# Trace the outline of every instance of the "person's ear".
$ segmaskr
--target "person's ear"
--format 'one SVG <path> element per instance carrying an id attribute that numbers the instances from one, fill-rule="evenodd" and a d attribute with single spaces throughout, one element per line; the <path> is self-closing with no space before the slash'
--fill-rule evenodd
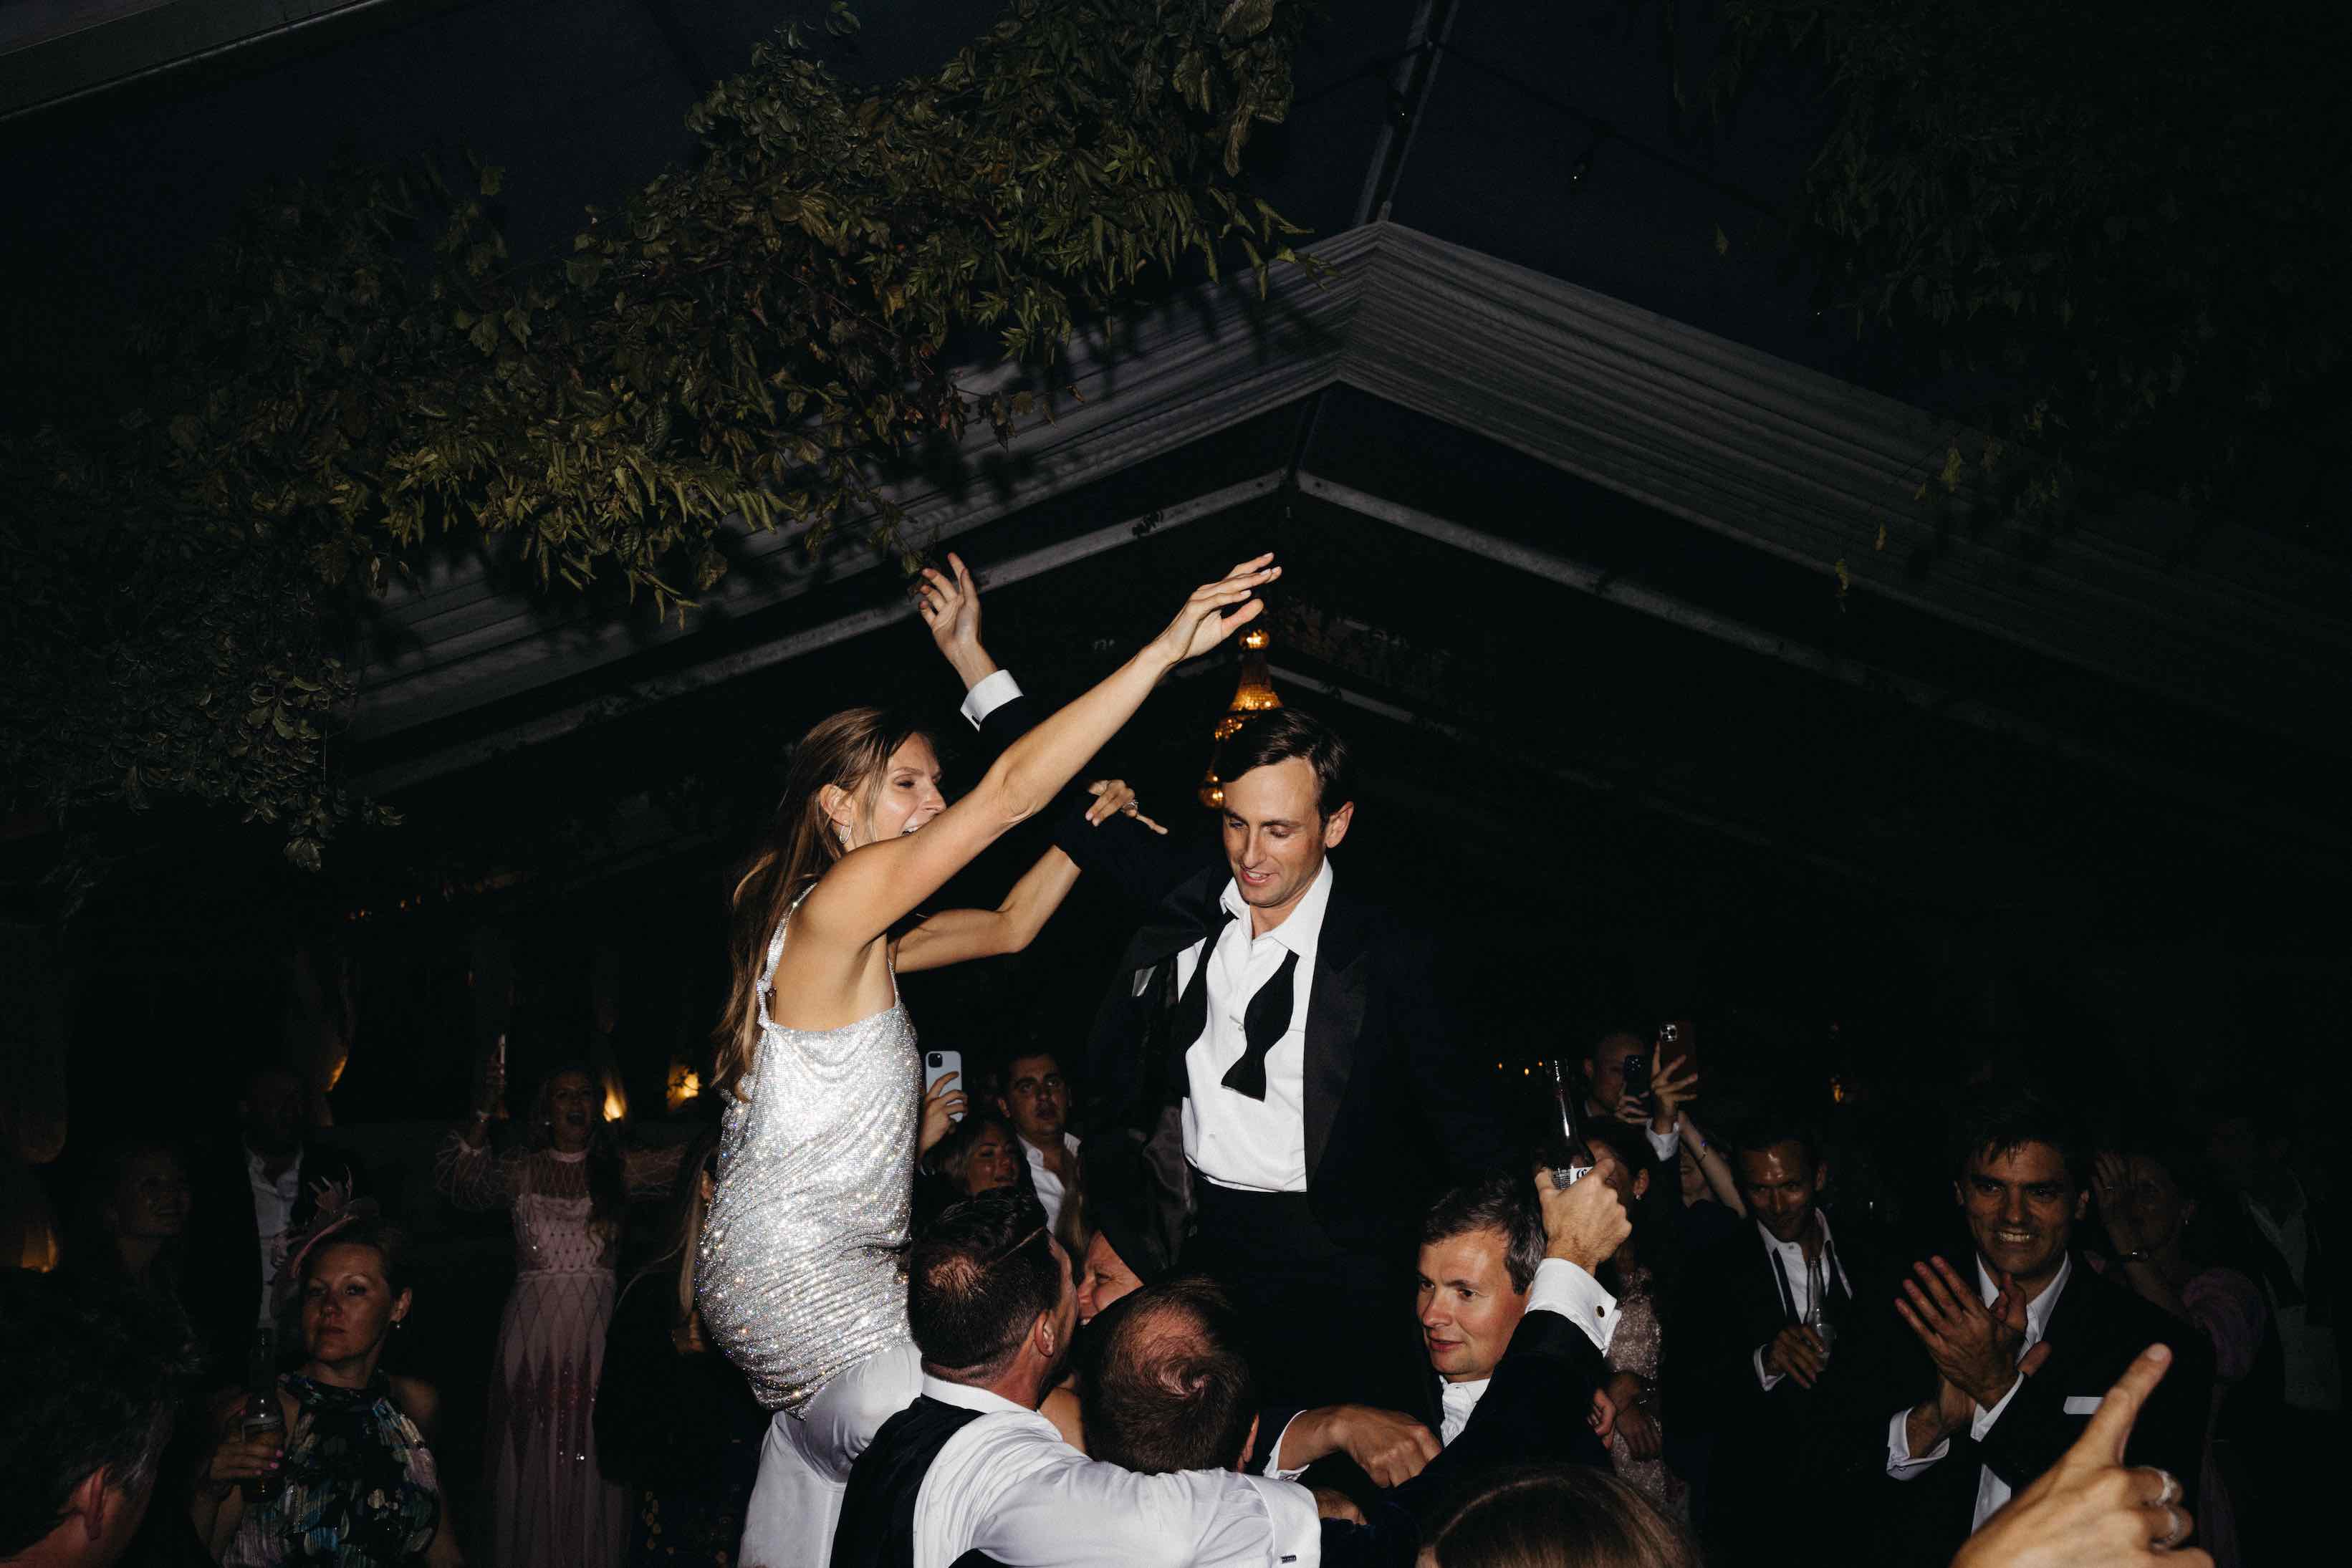
<path id="1" fill-rule="evenodd" d="M 2073 1212 L 2073 1219 L 2077 1222 L 2084 1220 L 2087 1215 L 2092 1196 L 2089 1190 L 2085 1189 L 2078 1192 L 2077 1200 Z"/>
<path id="2" fill-rule="evenodd" d="M 2200 1205 L 2198 1199 L 2185 1199 L 2180 1207 L 2179 1228 L 2184 1231 L 2195 1223 L 2199 1212 Z"/>
<path id="3" fill-rule="evenodd" d="M 1651 1172 L 1645 1167 L 1636 1173 L 1632 1191 L 1633 1197 L 1637 1201 L 1644 1197 L 1649 1187 Z"/>
<path id="4" fill-rule="evenodd" d="M 836 785 L 827 784 L 820 788 L 818 798 L 820 807 L 829 821 L 837 827 L 855 828 L 855 802 L 848 792 Z"/>
<path id="5" fill-rule="evenodd" d="M 1055 1312 L 1040 1313 L 1033 1325 L 1031 1339 L 1034 1349 L 1041 1359 L 1050 1362 L 1057 1355 L 1060 1348 L 1060 1330 Z"/>
<path id="6" fill-rule="evenodd" d="M 1240 1454 L 1236 1458 L 1234 1468 L 1238 1473 L 1246 1471 L 1256 1443 L 1260 1427 L 1260 1417 L 1254 1414 Z"/>
<path id="7" fill-rule="evenodd" d="M 1956 1206 L 1965 1211 L 1967 1207 L 1967 1203 L 1961 1182 L 1956 1179 L 1951 1186 Z"/>
<path id="8" fill-rule="evenodd" d="M 1324 819 L 1322 829 L 1323 845 L 1326 850 L 1337 847 L 1346 836 L 1352 820 L 1353 802 L 1349 801 Z"/>
<path id="9" fill-rule="evenodd" d="M 413 1305 L 413 1288 L 403 1288 L 391 1309 L 391 1322 L 396 1324 L 405 1318 Z"/>
<path id="10" fill-rule="evenodd" d="M 1831 1178 L 1831 1167 L 1827 1161 L 1821 1161 L 1815 1166 L 1813 1185 L 1816 1191 L 1823 1190 L 1829 1186 Z"/>
<path id="11" fill-rule="evenodd" d="M 110 1465 L 100 1465 L 73 1487 L 68 1497 L 66 1510 L 68 1520 L 79 1520 L 80 1531 L 87 1541 L 95 1543 L 104 1539 L 115 1511 L 129 1500 L 112 1488 L 113 1470 Z"/>

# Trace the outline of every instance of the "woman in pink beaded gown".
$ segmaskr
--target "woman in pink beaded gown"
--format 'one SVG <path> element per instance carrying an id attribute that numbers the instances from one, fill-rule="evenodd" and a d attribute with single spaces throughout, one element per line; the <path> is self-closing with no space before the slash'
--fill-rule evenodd
<path id="1" fill-rule="evenodd" d="M 559 1069 L 543 1082 L 531 1116 L 526 1147 L 495 1155 L 488 1144 L 488 1111 L 503 1086 L 503 1066 L 492 1064 L 474 1118 L 446 1136 L 436 1159 L 436 1186 L 463 1208 L 509 1208 L 517 1249 L 517 1274 L 501 1319 L 484 1441 L 491 1562 L 504 1568 L 617 1568 L 627 1552 L 627 1495 L 598 1470 L 593 1428 L 594 1395 L 615 1295 L 614 1257 L 627 1199 L 665 1191 L 675 1178 L 679 1150 L 625 1150 L 602 1116 L 594 1078 L 583 1067 Z"/>

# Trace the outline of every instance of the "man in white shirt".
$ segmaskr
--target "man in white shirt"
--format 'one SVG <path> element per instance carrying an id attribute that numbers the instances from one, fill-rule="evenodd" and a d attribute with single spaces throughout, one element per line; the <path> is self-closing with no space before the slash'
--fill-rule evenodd
<path id="1" fill-rule="evenodd" d="M 1392 1454 L 1362 1464 L 1372 1481 L 1424 1524 L 1468 1471 L 1494 1463 L 1557 1460 L 1609 1468 L 1604 1406 L 1595 1397 L 1608 1371 L 1604 1359 L 1619 1322 L 1616 1301 L 1593 1276 L 1632 1231 L 1626 1203 L 1639 1176 L 1602 1145 L 1593 1175 L 1562 1190 L 1548 1176 L 1490 1176 L 1449 1191 L 1423 1216 L 1415 1308 L 1435 1393 L 1436 1436 L 1421 1427 L 1391 1437 Z M 1361 1462 L 1364 1433 L 1349 1429 L 1391 1413 L 1341 1407 L 1302 1411 L 1284 1424 L 1267 1458 L 1268 1474 L 1296 1475 L 1343 1447 Z M 1418 1453 L 1404 1440 L 1418 1433 Z"/>
<path id="2" fill-rule="evenodd" d="M 2176 1364 L 2134 1427 L 2127 1462 L 2163 1469 L 2179 1482 L 2178 1502 L 2193 1515 L 2209 1413 L 2211 1355 L 2201 1334 L 2101 1277 L 2072 1249 L 2074 1228 L 2088 1206 L 2082 1155 L 2066 1115 L 2032 1092 L 1995 1085 L 1962 1109 L 1955 1194 L 1974 1245 L 1966 1274 L 1938 1256 L 1915 1265 L 1895 1304 L 1905 1330 L 1857 1343 L 1837 1401 L 1849 1415 L 1816 1447 L 1856 1463 L 1870 1455 L 1879 1474 L 1874 1561 L 1942 1564 L 2000 1506 L 2057 1462 L 2078 1437 L 2105 1393 L 2151 1343 L 2168 1343 Z M 1888 1392 L 1925 1389 L 1925 1397 L 1889 1411 Z"/>
<path id="3" fill-rule="evenodd" d="M 1068 1190 L 1078 1179 L 1078 1140 L 1066 1130 L 1069 1092 L 1057 1057 L 1050 1051 L 1028 1051 L 1012 1058 L 1003 1074 L 1004 1089 L 997 1100 L 999 1109 L 1015 1127 L 1038 1198 L 1046 1212 L 1048 1228 L 1057 1233 Z"/>
<path id="4" fill-rule="evenodd" d="M 1061 1374 L 1076 1324 L 1069 1260 L 1045 1227 L 1042 1210 L 1024 1194 L 989 1193 L 951 1207 L 916 1241 L 908 1259 L 908 1320 L 924 1367 L 920 1397 L 884 1425 L 852 1469 L 832 1556 L 833 1568 L 944 1568 L 977 1561 L 1017 1566 L 1198 1564 L 1271 1568 L 1319 1563 L 1319 1514 L 1314 1495 L 1292 1482 L 1221 1471 L 1142 1476 L 1073 1449 L 1036 1409 Z"/>

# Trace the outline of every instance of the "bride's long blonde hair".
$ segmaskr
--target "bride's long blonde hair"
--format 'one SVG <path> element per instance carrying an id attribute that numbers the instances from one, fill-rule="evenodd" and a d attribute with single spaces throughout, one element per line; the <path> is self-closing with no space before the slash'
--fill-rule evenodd
<path id="1" fill-rule="evenodd" d="M 791 906 L 845 851 L 822 801 L 828 784 L 862 798 L 870 808 L 896 750 L 925 730 L 910 718 L 869 706 L 848 709 L 819 722 L 794 747 L 782 792 L 770 827 L 744 865 L 730 898 L 731 979 L 726 1006 L 714 1031 L 713 1088 L 736 1089 L 750 1067 L 760 1036 L 761 1002 L 757 989 L 768 942 Z"/>

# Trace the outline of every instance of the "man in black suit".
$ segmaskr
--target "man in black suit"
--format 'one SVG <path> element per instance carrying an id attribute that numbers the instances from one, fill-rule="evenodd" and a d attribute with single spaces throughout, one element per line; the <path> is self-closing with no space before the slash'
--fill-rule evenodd
<path id="1" fill-rule="evenodd" d="M 1598 1149 L 1600 1163 L 1589 1178 L 1563 1190 L 1544 1177 L 1495 1173 L 1453 1188 L 1425 1212 L 1416 1261 L 1416 1314 L 1425 1351 L 1420 1399 L 1411 1410 L 1427 1423 L 1421 1455 L 1401 1459 L 1406 1474 L 1391 1477 L 1371 1464 L 1364 1469 L 1391 1502 L 1425 1525 L 1465 1475 L 1503 1462 L 1557 1461 L 1611 1468 L 1595 1396 L 1610 1376 L 1605 1357 L 1617 1326 L 1617 1303 L 1594 1276 L 1633 1230 L 1627 1209 L 1638 1174 L 1612 1150 Z M 1340 1448 L 1343 1425 L 1363 1415 L 1358 1406 L 1339 1406 L 1269 1419 L 1268 1473 L 1297 1476 Z"/>
<path id="2" fill-rule="evenodd" d="M 1749 1122 L 1732 1146 L 1734 1161 L 1752 1223 L 1691 1256 L 1669 1307 L 1664 1363 L 1664 1403 L 1680 1449 L 1696 1456 L 1704 1487 L 1698 1522 L 1709 1561 L 1727 1563 L 1811 1560 L 1819 1545 L 1810 1531 L 1773 1528 L 1796 1491 L 1806 1429 L 1825 1384 L 1843 1377 L 1849 1362 L 1832 1354 L 1838 1334 L 1855 1321 L 1857 1289 L 1877 1279 L 1852 1238 L 1835 1238 L 1818 1201 L 1831 1174 L 1812 1126 L 1794 1115 L 1778 1114 Z"/>
<path id="3" fill-rule="evenodd" d="M 1994 1089 L 1965 1110 L 1957 1144 L 1955 1196 L 1967 1223 L 1974 1255 L 1958 1269 L 1939 1256 L 1914 1265 L 1889 1315 L 1873 1302 L 1848 1344 L 1836 1345 L 1843 1375 L 1813 1447 L 1832 1471 L 1856 1485 L 1856 1511 L 1811 1549 L 1876 1563 L 1941 1564 L 2000 1506 L 2050 1469 L 2080 1436 L 2102 1396 L 2149 1343 L 2168 1343 L 2176 1361 L 2134 1428 L 2126 1462 L 2164 1469 L 2177 1481 L 2176 1500 L 2194 1514 L 2210 1401 L 2211 1357 L 2200 1333 L 2099 1276 L 2073 1246 L 2088 1198 L 2082 1152 L 2066 1117 L 2032 1092 Z M 1819 1521 L 1790 1521 L 1792 1536 L 1826 1527 Z"/>
<path id="4" fill-rule="evenodd" d="M 1321 721 L 1287 707 L 1252 715 L 1222 742 L 1216 766 L 1224 791 L 1220 842 L 1190 846 L 1118 821 L 1087 831 L 1077 812 L 1066 812 L 1055 840 L 1095 883 L 1111 883 L 1149 914 L 1125 952 L 1088 1041 L 1089 1132 L 1120 1131 L 1141 1144 L 1167 1202 L 1191 1223 L 1181 1267 L 1211 1274 L 1229 1291 L 1255 1336 L 1251 1354 L 1271 1396 L 1314 1406 L 1355 1399 L 1395 1406 L 1416 1398 L 1418 1356 L 1401 1317 L 1379 1304 L 1402 1300 L 1412 1220 L 1433 1188 L 1471 1176 L 1501 1147 L 1497 1119 L 1454 1056 L 1434 989 L 1429 943 L 1336 878 L 1329 854 L 1347 836 L 1356 810 L 1347 745 Z M 980 644 L 978 593 L 961 561 L 950 556 L 952 573 L 926 573 L 923 616 L 969 692 L 963 710 L 991 745 L 1003 746 L 1034 721 L 1025 696 Z"/>
<path id="5" fill-rule="evenodd" d="M 250 1073 L 237 1101 L 239 1137 L 205 1157 L 197 1165 L 186 1295 L 200 1340 L 215 1375 L 243 1376 L 257 1328 L 273 1322 L 268 1290 L 289 1236 L 306 1230 L 316 1215 L 320 1190 L 331 1183 L 356 1192 L 362 1173 L 350 1156 L 310 1139 L 309 1087 L 297 1074 L 274 1064 Z"/>

